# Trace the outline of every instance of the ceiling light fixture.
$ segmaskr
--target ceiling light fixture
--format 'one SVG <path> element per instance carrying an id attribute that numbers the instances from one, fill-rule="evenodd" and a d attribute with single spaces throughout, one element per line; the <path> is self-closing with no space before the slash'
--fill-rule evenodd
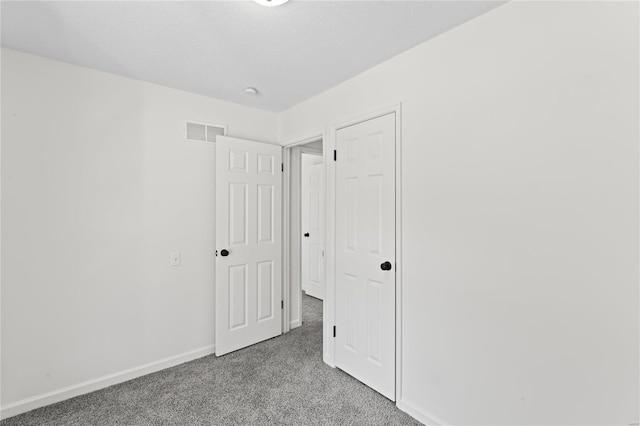
<path id="1" fill-rule="evenodd" d="M 247 87 L 244 89 L 244 93 L 250 95 L 256 95 L 259 93 L 257 89 L 253 87 Z"/>
<path id="2" fill-rule="evenodd" d="M 289 0 L 253 0 L 257 3 L 263 6 L 279 6 L 287 2 Z"/>

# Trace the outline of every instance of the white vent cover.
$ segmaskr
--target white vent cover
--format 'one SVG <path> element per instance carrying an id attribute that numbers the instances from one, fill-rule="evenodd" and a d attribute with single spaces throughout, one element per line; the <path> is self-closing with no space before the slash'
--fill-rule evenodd
<path id="1" fill-rule="evenodd" d="M 190 121 L 186 123 L 186 141 L 205 142 L 215 142 L 217 135 L 225 136 L 227 132 L 227 126 L 225 125 L 196 122 Z"/>

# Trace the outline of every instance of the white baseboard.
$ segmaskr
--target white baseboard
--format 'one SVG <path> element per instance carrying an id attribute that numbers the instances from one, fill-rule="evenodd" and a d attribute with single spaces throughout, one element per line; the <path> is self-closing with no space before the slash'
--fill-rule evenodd
<path id="1" fill-rule="evenodd" d="M 298 320 L 290 322 L 290 329 L 293 329 L 301 326 L 302 324 L 302 322 L 299 318 Z"/>
<path id="2" fill-rule="evenodd" d="M 403 411 L 422 423 L 429 426 L 446 426 L 448 425 L 445 421 L 440 418 L 410 402 L 405 399 L 402 399 L 397 402 L 397 407 L 402 411 Z"/>
<path id="3" fill-rule="evenodd" d="M 66 387 L 57 390 L 42 394 L 5 405 L 0 408 L 0 419 L 5 419 L 38 408 L 98 390 L 116 384 L 121 383 L 158 371 L 206 356 L 210 355 L 214 353 L 214 346 L 210 345 L 205 347 L 153 362 L 119 372 Z"/>

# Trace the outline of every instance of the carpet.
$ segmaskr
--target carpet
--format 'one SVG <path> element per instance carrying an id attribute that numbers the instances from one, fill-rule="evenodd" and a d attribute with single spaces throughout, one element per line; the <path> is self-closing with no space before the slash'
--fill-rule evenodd
<path id="1" fill-rule="evenodd" d="M 420 423 L 396 408 L 395 404 L 340 370 L 329 367 L 322 360 L 322 301 L 303 295 L 303 325 L 286 334 L 218 358 L 213 355 L 202 358 L 97 391 L 0 421 L 0 426 L 45 425 L 83 426 L 92 425 L 419 425 Z"/>

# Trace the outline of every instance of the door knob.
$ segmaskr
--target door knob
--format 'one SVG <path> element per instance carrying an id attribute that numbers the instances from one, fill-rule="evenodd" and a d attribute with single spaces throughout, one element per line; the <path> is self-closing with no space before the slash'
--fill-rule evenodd
<path id="1" fill-rule="evenodd" d="M 220 253 L 221 255 L 221 256 L 225 257 L 229 255 L 229 251 L 225 249 L 222 249 Z"/>
<path id="2" fill-rule="evenodd" d="M 309 233 L 305 233 L 304 236 L 304 237 L 308 237 L 311 235 Z"/>
<path id="3" fill-rule="evenodd" d="M 386 261 L 380 265 L 381 270 L 386 271 L 391 270 L 392 266 L 392 264 L 388 261 Z"/>

